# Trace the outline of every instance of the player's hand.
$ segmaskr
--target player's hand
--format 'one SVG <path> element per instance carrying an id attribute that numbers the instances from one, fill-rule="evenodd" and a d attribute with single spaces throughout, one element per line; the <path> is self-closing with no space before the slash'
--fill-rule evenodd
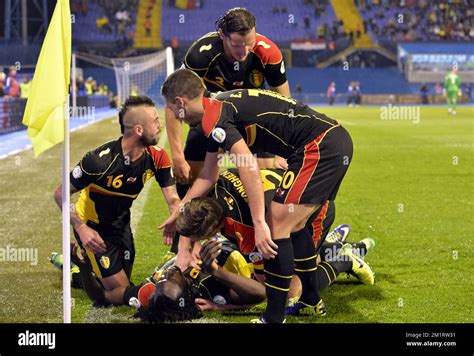
<path id="1" fill-rule="evenodd" d="M 75 230 L 79 235 L 81 241 L 83 245 L 95 254 L 97 253 L 101 253 L 105 252 L 106 248 L 105 242 L 103 240 L 100 236 L 98 232 L 84 224 L 82 224 Z"/>
<path id="2" fill-rule="evenodd" d="M 463 96 L 462 95 L 462 91 L 463 90 L 459 89 L 458 94 L 459 97 Z"/>
<path id="3" fill-rule="evenodd" d="M 81 269 L 88 266 L 90 262 L 88 257 L 84 250 L 76 243 L 72 244 L 71 245 L 71 261 Z"/>
<path id="4" fill-rule="evenodd" d="M 214 272 L 218 270 L 218 265 L 216 259 L 222 251 L 222 243 L 218 241 L 213 238 L 211 238 L 204 243 L 201 248 L 200 253 L 199 252 L 202 262 L 202 267 L 207 271 L 212 274 Z"/>
<path id="5" fill-rule="evenodd" d="M 192 267 L 201 270 L 201 268 L 198 264 L 197 260 L 190 251 L 185 252 L 181 251 L 176 255 L 175 265 L 180 268 L 180 270 L 184 272 L 188 267 Z"/>
<path id="6" fill-rule="evenodd" d="M 176 209 L 159 227 L 160 230 L 163 230 L 163 240 L 166 246 L 166 242 L 171 240 L 171 243 L 175 235 L 176 231 L 176 221 L 179 213 L 179 209 Z"/>
<path id="7" fill-rule="evenodd" d="M 167 231 L 166 235 L 164 232 L 163 237 L 163 243 L 165 246 L 169 246 L 172 245 L 174 237 L 175 237 L 175 231 L 174 233 L 171 231 Z"/>
<path id="8" fill-rule="evenodd" d="M 274 167 L 278 169 L 288 170 L 288 165 L 286 159 L 283 159 L 285 158 L 279 156 L 275 156 L 274 163 Z"/>
<path id="9" fill-rule="evenodd" d="M 195 301 L 195 303 L 200 310 L 203 311 L 219 310 L 219 308 L 217 304 L 209 300 L 201 298 L 196 298 Z"/>
<path id="10" fill-rule="evenodd" d="M 173 172 L 174 176 L 177 181 L 178 182 L 182 184 L 188 184 L 191 177 L 191 168 L 187 161 L 183 158 L 178 159 L 174 160 L 173 165 Z"/>
<path id="11" fill-rule="evenodd" d="M 255 245 L 262 256 L 266 259 L 274 258 L 277 254 L 278 246 L 274 242 L 271 237 L 270 230 L 268 226 L 265 222 L 260 224 L 255 225 L 254 229 L 255 235 Z"/>

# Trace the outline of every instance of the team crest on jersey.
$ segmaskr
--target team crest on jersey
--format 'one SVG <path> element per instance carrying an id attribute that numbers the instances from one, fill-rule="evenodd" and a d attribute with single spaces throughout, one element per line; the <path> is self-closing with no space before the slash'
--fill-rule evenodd
<path id="1" fill-rule="evenodd" d="M 73 170 L 72 174 L 75 179 L 81 178 L 82 176 L 82 171 L 79 165 L 77 165 Z"/>
<path id="2" fill-rule="evenodd" d="M 110 261 L 109 257 L 105 256 L 102 256 L 100 260 L 100 262 L 101 266 L 105 269 L 108 269 L 110 266 Z"/>
<path id="3" fill-rule="evenodd" d="M 233 205 L 234 201 L 234 199 L 230 197 L 224 197 L 224 199 L 226 202 L 228 206 L 229 210 L 233 210 L 234 209 Z"/>
<path id="4" fill-rule="evenodd" d="M 263 260 L 263 256 L 259 253 L 257 252 L 253 252 L 249 254 L 249 260 L 253 263 L 255 263 Z"/>
<path id="5" fill-rule="evenodd" d="M 212 132 L 212 137 L 215 141 L 219 143 L 223 143 L 226 138 L 226 132 L 221 128 L 215 128 Z"/>
<path id="6" fill-rule="evenodd" d="M 252 86 L 256 87 L 257 88 L 262 86 L 264 79 L 263 73 L 255 69 L 251 71 L 249 79 Z"/>
<path id="7" fill-rule="evenodd" d="M 143 174 L 142 179 L 143 184 L 145 184 L 148 180 L 152 178 L 153 176 L 154 175 L 152 170 L 151 169 L 147 169 Z"/>

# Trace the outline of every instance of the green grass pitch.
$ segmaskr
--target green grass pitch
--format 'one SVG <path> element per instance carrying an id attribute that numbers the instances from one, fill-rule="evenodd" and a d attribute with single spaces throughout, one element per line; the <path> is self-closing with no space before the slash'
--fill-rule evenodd
<path id="1" fill-rule="evenodd" d="M 344 222 L 351 225 L 350 242 L 370 237 L 376 240 L 375 252 L 366 258 L 376 273 L 376 283 L 372 286 L 360 285 L 355 279 L 342 276 L 322 294 L 327 306 L 327 316 L 323 318 L 289 318 L 287 322 L 345 323 L 374 322 L 473 322 L 474 314 L 471 307 L 473 294 L 472 272 L 474 268 L 473 220 L 474 184 L 473 174 L 474 160 L 474 117 L 472 107 L 459 107 L 457 116 L 448 116 L 445 107 L 422 107 L 419 124 L 408 120 L 382 120 L 379 107 L 332 108 L 324 107 L 319 110 L 340 121 L 349 130 L 354 142 L 354 158 L 336 200 L 337 212 L 335 226 Z M 61 249 L 61 217 L 52 197 L 53 191 L 61 179 L 61 149 L 58 145 L 35 160 L 31 150 L 0 160 L 1 194 L 0 247 L 38 248 L 38 263 L 0 261 L 0 322 L 62 322 L 61 275 L 47 260 L 50 253 Z M 135 204 L 133 214 L 137 254 L 132 280 L 137 283 L 150 274 L 168 248 L 163 246 L 157 227 L 167 216 L 167 210 L 157 185 L 152 181 Z M 71 167 L 88 150 L 119 135 L 118 122 L 112 118 L 77 131 L 71 135 Z M 73 322 L 136 322 L 130 318 L 135 312 L 128 307 L 93 309 L 84 292 L 73 289 Z M 206 313 L 203 322 L 247 322 L 264 309 L 262 304 L 249 310 L 224 314 Z"/>

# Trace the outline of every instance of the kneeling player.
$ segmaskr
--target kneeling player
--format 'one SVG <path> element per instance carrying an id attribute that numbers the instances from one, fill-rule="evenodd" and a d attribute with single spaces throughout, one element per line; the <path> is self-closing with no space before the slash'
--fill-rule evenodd
<path id="1" fill-rule="evenodd" d="M 135 256 L 134 240 L 130 226 L 130 209 L 133 202 L 149 179 L 155 176 L 157 182 L 160 186 L 169 210 L 178 207 L 179 201 L 171 171 L 171 161 L 163 148 L 157 146 L 157 136 L 161 130 L 161 124 L 153 102 L 149 97 L 140 96 L 127 98 L 119 114 L 120 125 L 123 136 L 107 143 L 87 153 L 72 171 L 70 176 L 71 184 L 71 194 L 80 192 L 75 211 L 71 212 L 71 221 L 76 239 L 86 250 L 96 275 L 107 290 L 112 290 L 119 286 L 128 286 Z M 55 202 L 61 209 L 62 193 L 61 184 L 54 193 Z"/>

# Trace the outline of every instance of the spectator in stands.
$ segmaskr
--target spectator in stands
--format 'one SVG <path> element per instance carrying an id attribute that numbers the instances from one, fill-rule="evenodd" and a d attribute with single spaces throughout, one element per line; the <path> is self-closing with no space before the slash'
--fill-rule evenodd
<path id="1" fill-rule="evenodd" d="M 360 105 L 361 103 L 361 95 L 360 82 L 355 82 L 354 85 L 353 89 L 354 91 L 355 103 L 356 105 Z"/>
<path id="2" fill-rule="evenodd" d="M 20 97 L 24 99 L 26 99 L 28 98 L 31 85 L 31 82 L 28 76 L 29 75 L 25 75 L 24 74 L 22 83 L 20 85 Z"/>
<path id="3" fill-rule="evenodd" d="M 0 70 L 0 98 L 5 96 L 5 92 L 4 87 L 5 86 L 6 74 L 2 71 L 4 70 Z"/>
<path id="4" fill-rule="evenodd" d="M 12 97 L 19 97 L 20 95 L 20 86 L 18 80 L 16 79 L 17 71 L 15 67 L 11 66 L 9 69 L 9 75 L 6 80 L 5 91 L 7 96 Z"/>
<path id="5" fill-rule="evenodd" d="M 146 37 L 151 37 L 151 33 L 152 23 L 150 19 L 146 19 L 145 24 Z"/>
<path id="6" fill-rule="evenodd" d="M 76 81 L 76 86 L 77 94 L 78 96 L 82 96 L 86 95 L 86 89 L 83 77 L 81 76 L 79 76 Z"/>
<path id="7" fill-rule="evenodd" d="M 421 87 L 420 88 L 421 98 L 422 104 L 426 105 L 429 104 L 428 95 L 428 87 L 426 83 L 423 83 Z"/>
<path id="8" fill-rule="evenodd" d="M 92 77 L 88 77 L 84 84 L 85 85 L 85 89 L 86 95 L 93 95 L 92 83 L 93 79 Z"/>
<path id="9" fill-rule="evenodd" d="M 333 105 L 335 100 L 336 88 L 335 82 L 331 82 L 331 83 L 327 90 L 327 96 L 329 100 L 329 105 Z"/>
<path id="10" fill-rule="evenodd" d="M 96 21 L 97 28 L 106 30 L 107 32 L 112 33 L 113 31 L 111 26 L 109 22 L 109 20 L 107 16 L 103 16 L 102 18 L 98 18 Z"/>
<path id="11" fill-rule="evenodd" d="M 347 92 L 348 96 L 347 103 L 348 106 L 353 106 L 355 101 L 356 95 L 354 88 L 355 85 L 354 82 L 350 82 L 348 86 L 348 90 Z"/>
<path id="12" fill-rule="evenodd" d="M 442 87 L 440 83 L 438 82 L 435 87 L 435 91 L 436 95 L 441 95 L 442 93 Z"/>
<path id="13" fill-rule="evenodd" d="M 472 102 L 472 83 L 467 83 L 466 86 L 465 91 L 467 98 L 468 102 Z"/>

